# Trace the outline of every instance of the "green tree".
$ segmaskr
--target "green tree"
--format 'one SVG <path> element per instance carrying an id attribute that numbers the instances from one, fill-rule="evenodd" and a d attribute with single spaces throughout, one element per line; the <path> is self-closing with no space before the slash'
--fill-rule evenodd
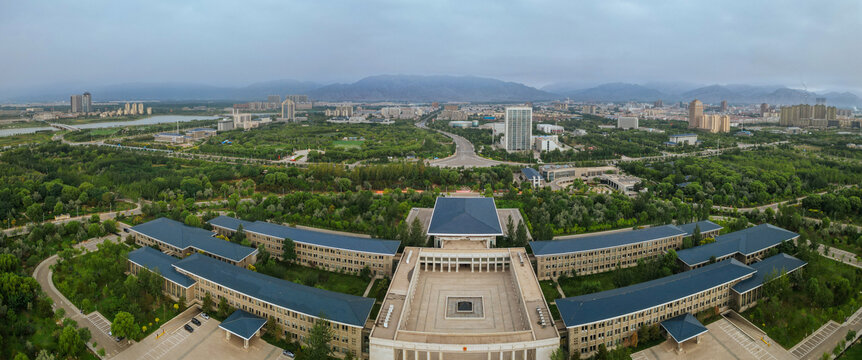
<path id="1" fill-rule="evenodd" d="M 238 225 L 238 226 L 236 231 L 231 238 L 232 242 L 239 243 L 243 242 L 246 238 L 244 229 L 242 224 Z"/>
<path id="2" fill-rule="evenodd" d="M 222 318 L 226 318 L 229 314 L 231 312 L 231 308 L 224 297 L 222 297 L 219 302 L 218 307 L 218 316 Z"/>
<path id="3" fill-rule="evenodd" d="M 406 245 L 409 246 L 422 246 L 425 241 L 425 235 L 418 217 L 413 219 L 410 228 L 410 239 Z"/>
<path id="4" fill-rule="evenodd" d="M 83 343 L 77 330 L 72 325 L 68 325 L 63 328 L 58 340 L 58 346 L 61 354 L 66 356 L 71 357 L 79 353 L 83 347 Z"/>
<path id="5" fill-rule="evenodd" d="M 692 242 L 694 246 L 700 245 L 702 240 L 703 240 L 699 224 L 696 224 L 696 225 L 693 231 L 692 238 Z"/>
<path id="6" fill-rule="evenodd" d="M 212 311 L 214 304 L 214 302 L 212 298 L 208 292 L 207 292 L 204 297 L 202 303 L 202 311 L 204 312 L 208 312 Z"/>
<path id="7" fill-rule="evenodd" d="M 55 360 L 55 355 L 49 352 L 48 350 L 42 349 L 37 355 L 36 359 L 34 360 Z"/>
<path id="8" fill-rule="evenodd" d="M 550 358 L 552 360 L 566 360 L 569 358 L 568 357 L 565 351 L 562 347 L 559 347 L 552 352 Z"/>
<path id="9" fill-rule="evenodd" d="M 116 315 L 111 325 L 111 331 L 114 336 L 123 337 L 130 339 L 136 339 L 140 331 L 140 327 L 135 322 L 133 315 L 124 311 L 119 311 Z"/>
<path id="10" fill-rule="evenodd" d="M 514 243 L 515 246 L 523 247 L 527 245 L 528 240 L 526 227 L 523 221 L 519 221 L 516 232 Z"/>
<path id="11" fill-rule="evenodd" d="M 295 244 L 290 238 L 285 238 L 282 244 L 282 252 L 283 250 L 282 257 L 283 261 L 287 262 L 291 262 L 296 259 Z"/>
<path id="12" fill-rule="evenodd" d="M 303 353 L 310 359 L 330 359 L 332 351 L 329 344 L 332 340 L 332 331 L 325 318 L 319 318 L 309 332 L 307 340 L 307 350 Z"/>
<path id="13" fill-rule="evenodd" d="M 198 227 L 202 226 L 201 225 L 201 221 L 199 217 L 193 214 L 189 214 L 184 220 L 185 224 L 189 226 Z"/>
<path id="14" fill-rule="evenodd" d="M 604 343 L 603 343 L 599 345 L 597 352 L 594 359 L 597 360 L 609 360 L 610 356 L 610 355 Z"/>

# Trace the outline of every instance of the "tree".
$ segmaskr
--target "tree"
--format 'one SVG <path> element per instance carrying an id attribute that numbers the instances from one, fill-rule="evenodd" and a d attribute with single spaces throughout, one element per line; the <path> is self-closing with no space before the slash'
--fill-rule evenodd
<path id="1" fill-rule="evenodd" d="M 700 245 L 702 238 L 701 231 L 698 223 L 696 225 L 693 231 L 692 238 L 692 242 L 696 247 L 696 245 Z"/>
<path id="2" fill-rule="evenodd" d="M 63 329 L 59 337 L 58 342 L 59 349 L 61 354 L 71 357 L 79 353 L 83 347 L 83 343 L 77 330 L 71 325 L 66 325 Z"/>
<path id="3" fill-rule="evenodd" d="M 630 338 L 630 346 L 633 347 L 637 347 L 638 343 L 638 332 L 636 331 L 634 332 L 633 332 Z"/>
<path id="4" fill-rule="evenodd" d="M 201 225 L 201 221 L 199 217 L 193 214 L 189 214 L 184 220 L 185 224 L 189 226 L 196 227 L 200 227 Z"/>
<path id="5" fill-rule="evenodd" d="M 332 331 L 327 322 L 323 317 L 316 321 L 309 333 L 307 343 L 308 347 L 304 354 L 310 359 L 329 359 L 331 355 L 332 351 L 329 344 L 332 339 Z"/>
<path id="6" fill-rule="evenodd" d="M 597 352 L 594 359 L 597 360 L 609 360 L 610 355 L 604 343 L 603 343 L 599 345 Z"/>
<path id="7" fill-rule="evenodd" d="M 233 235 L 231 241 L 233 242 L 240 243 L 244 240 L 246 239 L 245 234 L 245 232 L 242 224 L 239 224 L 236 231 Z"/>
<path id="8" fill-rule="evenodd" d="M 281 338 L 281 335 L 279 331 L 279 327 L 274 317 L 270 316 L 267 320 L 265 327 L 264 333 L 265 333 L 276 338 L 277 339 Z"/>
<path id="9" fill-rule="evenodd" d="M 29 360 L 29 357 L 24 353 L 19 353 L 21 352 L 17 353 L 13 359 L 14 360 Z"/>
<path id="10" fill-rule="evenodd" d="M 417 216 L 412 222 L 410 228 L 409 236 L 410 236 L 407 246 L 422 246 L 425 241 L 425 235 L 422 229 L 422 226 Z"/>
<path id="11" fill-rule="evenodd" d="M 282 244 L 282 249 L 283 251 L 282 255 L 282 259 L 287 262 L 291 262 L 296 259 L 295 244 L 290 238 L 285 238 Z"/>
<path id="12" fill-rule="evenodd" d="M 123 337 L 130 339 L 136 339 L 140 331 L 140 327 L 136 324 L 133 316 L 129 313 L 124 311 L 119 311 L 116 315 L 111 325 L 111 331 L 114 336 Z"/>
<path id="13" fill-rule="evenodd" d="M 558 347 L 558 348 L 554 350 L 551 354 L 550 359 L 553 360 L 565 360 L 569 359 L 565 351 L 562 347 Z"/>
<path id="14" fill-rule="evenodd" d="M 207 292 L 204 297 L 202 303 L 202 310 L 203 312 L 207 312 L 212 311 L 214 304 L 214 302 L 212 298 L 208 292 Z"/>
<path id="15" fill-rule="evenodd" d="M 44 349 L 38 353 L 36 359 L 34 360 L 55 360 L 55 355 L 51 353 Z"/>
<path id="16" fill-rule="evenodd" d="M 219 302 L 218 307 L 218 316 L 224 318 L 226 318 L 229 314 L 231 310 L 230 306 L 229 305 L 224 297 L 222 297 Z"/>
<path id="17" fill-rule="evenodd" d="M 527 236 L 527 232 L 526 227 L 523 221 L 519 221 L 516 232 L 514 243 L 515 246 L 527 246 L 528 239 Z"/>
<path id="18" fill-rule="evenodd" d="M 509 239 L 509 243 L 514 241 L 515 233 L 515 225 L 514 225 L 512 216 L 511 215 L 507 217 L 506 228 L 506 237 L 510 238 Z"/>

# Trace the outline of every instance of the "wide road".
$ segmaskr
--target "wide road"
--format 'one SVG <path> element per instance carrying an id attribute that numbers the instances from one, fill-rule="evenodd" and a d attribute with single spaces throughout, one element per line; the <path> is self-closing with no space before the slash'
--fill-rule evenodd
<path id="1" fill-rule="evenodd" d="M 520 163 L 494 160 L 481 157 L 476 154 L 473 144 L 465 138 L 461 136 L 441 130 L 433 129 L 453 139 L 456 145 L 455 154 L 446 158 L 440 159 L 430 160 L 429 164 L 433 166 L 444 167 L 464 167 L 468 168 L 475 167 L 490 167 L 501 164 L 512 165 L 524 165 Z M 426 126 L 426 120 L 416 124 L 416 126 L 425 129 L 431 129 Z"/>

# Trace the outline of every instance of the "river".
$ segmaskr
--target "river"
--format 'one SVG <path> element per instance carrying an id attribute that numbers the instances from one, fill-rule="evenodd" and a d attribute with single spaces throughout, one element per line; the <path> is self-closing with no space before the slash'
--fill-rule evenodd
<path id="1" fill-rule="evenodd" d="M 91 129 L 130 126 L 146 125 L 155 124 L 181 122 L 186 122 L 194 120 L 212 120 L 221 118 L 221 116 L 184 115 L 158 115 L 135 120 L 123 121 L 96 122 L 72 126 L 82 129 Z M 22 128 L 0 129 L 0 137 L 21 134 L 27 134 L 45 130 L 54 131 L 59 130 L 53 127 L 33 127 L 29 128 Z"/>

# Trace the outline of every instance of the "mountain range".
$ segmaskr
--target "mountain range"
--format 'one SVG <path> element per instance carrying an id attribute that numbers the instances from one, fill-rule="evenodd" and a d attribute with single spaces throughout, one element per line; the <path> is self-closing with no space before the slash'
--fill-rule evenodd
<path id="1" fill-rule="evenodd" d="M 666 103 L 681 101 L 688 102 L 696 98 L 708 104 L 716 104 L 726 99 L 730 104 L 755 104 L 764 102 L 775 105 L 814 103 L 816 98 L 825 96 L 828 104 L 845 107 L 862 105 L 862 99 L 850 92 L 826 92 L 818 93 L 781 86 L 756 86 L 740 84 L 718 85 L 703 85 L 681 82 L 656 82 L 637 84 L 616 82 L 587 87 L 576 83 L 555 83 L 538 89 L 519 83 L 481 77 L 466 76 L 376 75 L 351 83 L 323 84 L 314 82 L 291 80 L 279 80 L 256 83 L 240 87 L 215 86 L 192 83 L 131 83 L 83 88 L 74 84 L 63 84 L 25 89 L 0 89 L 0 103 L 68 101 L 69 95 L 90 91 L 95 101 L 218 101 L 263 101 L 267 95 L 308 94 L 312 99 L 322 101 L 350 101 L 373 102 L 382 101 L 405 102 L 514 102 L 568 99 L 579 101 L 614 102 L 639 101 L 650 102 L 661 99 Z"/>

